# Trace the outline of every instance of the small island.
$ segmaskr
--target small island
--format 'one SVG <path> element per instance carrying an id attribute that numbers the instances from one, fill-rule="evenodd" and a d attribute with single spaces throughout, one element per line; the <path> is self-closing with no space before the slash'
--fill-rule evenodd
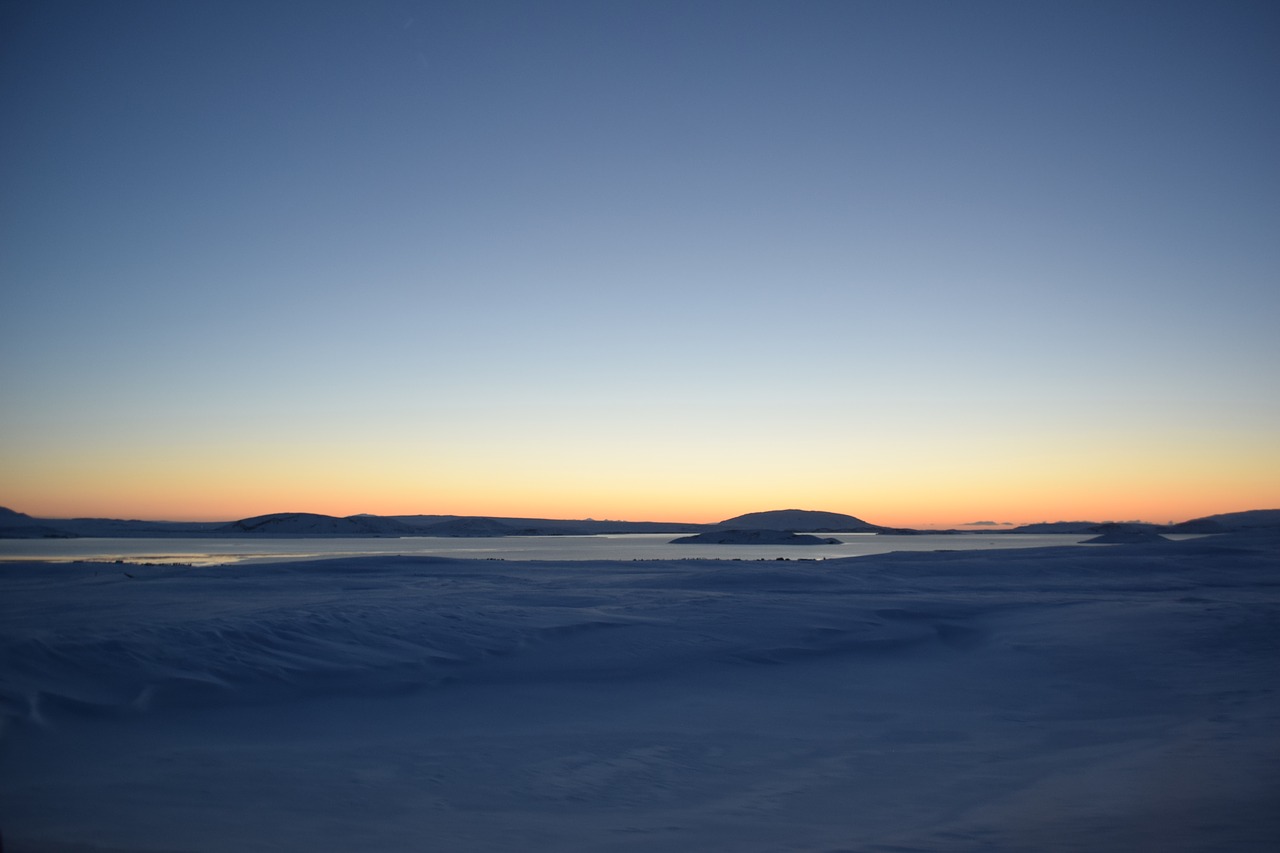
<path id="1" fill-rule="evenodd" d="M 801 534 L 790 531 L 763 529 L 710 530 L 709 531 L 672 540 L 669 544 L 713 544 L 736 545 L 809 545 L 842 544 L 840 539 Z"/>

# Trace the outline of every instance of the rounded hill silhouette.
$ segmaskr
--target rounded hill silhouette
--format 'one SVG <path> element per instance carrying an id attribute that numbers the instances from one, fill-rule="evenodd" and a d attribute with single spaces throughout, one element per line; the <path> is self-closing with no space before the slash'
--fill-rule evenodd
<path id="1" fill-rule="evenodd" d="M 718 523 L 712 528 L 719 530 L 777 530 L 795 532 L 879 532 L 886 528 L 871 524 L 853 516 L 839 513 L 793 509 L 785 509 L 744 514 Z"/>

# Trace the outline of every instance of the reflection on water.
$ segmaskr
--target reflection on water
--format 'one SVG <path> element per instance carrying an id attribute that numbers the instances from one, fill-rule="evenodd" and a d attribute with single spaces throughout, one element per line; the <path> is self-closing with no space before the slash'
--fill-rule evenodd
<path id="1" fill-rule="evenodd" d="M 926 534 L 909 536 L 825 533 L 820 535 L 841 540 L 841 544 L 804 546 L 704 545 L 670 545 L 671 540 L 685 534 L 641 534 L 566 536 L 349 538 L 345 537 L 283 538 L 272 537 L 208 538 L 104 538 L 0 540 L 0 561 L 29 560 L 72 561 L 76 560 L 175 563 L 200 565 L 374 555 L 407 555 L 481 559 L 535 560 L 643 560 L 695 558 L 712 559 L 822 559 L 904 551 L 974 550 L 1075 545 L 1092 535 L 1032 534 Z"/>

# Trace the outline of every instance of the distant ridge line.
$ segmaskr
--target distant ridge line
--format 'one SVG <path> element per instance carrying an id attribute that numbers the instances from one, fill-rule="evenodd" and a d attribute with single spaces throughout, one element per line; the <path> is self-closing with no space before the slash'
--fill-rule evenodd
<path id="1" fill-rule="evenodd" d="M 456 537 L 589 535 L 643 533 L 687 534 L 735 529 L 807 533 L 958 534 L 979 532 L 968 530 L 894 528 L 877 525 L 851 515 L 824 511 L 788 509 L 748 513 L 712 523 L 442 515 L 408 515 L 382 516 L 364 513 L 342 517 L 317 513 L 295 512 L 270 513 L 227 522 L 184 522 L 99 518 L 46 519 L 0 507 L 0 538 L 16 539 L 94 537 L 201 537 L 234 535 L 329 536 L 427 536 Z M 1280 509 L 1260 509 L 1209 515 L 1167 525 L 1139 522 L 1058 521 L 981 531 L 983 535 L 1026 534 L 1102 534 L 1116 532 L 1207 534 L 1280 529 Z"/>

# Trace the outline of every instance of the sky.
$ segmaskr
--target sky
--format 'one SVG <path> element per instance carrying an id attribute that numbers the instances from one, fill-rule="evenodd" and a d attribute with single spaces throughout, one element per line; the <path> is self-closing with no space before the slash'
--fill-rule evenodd
<path id="1" fill-rule="evenodd" d="M 33 515 L 225 520 L 278 511 L 714 521 L 749 511 L 793 507 L 845 512 L 876 523 L 915 526 L 1070 519 L 1167 521 L 1280 504 L 1280 5 L 1268 2 L 750 2 L 6 2 L 0 21 L 0 504 Z"/>

